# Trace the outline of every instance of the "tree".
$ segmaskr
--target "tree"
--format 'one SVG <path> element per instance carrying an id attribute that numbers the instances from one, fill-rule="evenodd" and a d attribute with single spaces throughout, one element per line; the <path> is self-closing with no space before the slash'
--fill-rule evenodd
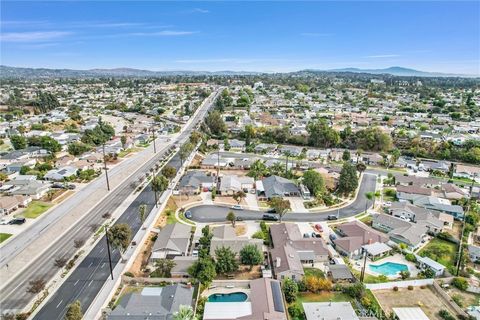
<path id="1" fill-rule="evenodd" d="M 220 112 L 216 111 L 211 111 L 205 119 L 205 123 L 211 134 L 215 136 L 220 136 L 226 132 L 227 131 L 227 127 Z"/>
<path id="2" fill-rule="evenodd" d="M 274 197 L 269 200 L 269 204 L 275 211 L 279 216 L 279 221 L 282 222 L 282 218 L 290 208 L 290 202 L 279 197 Z"/>
<path id="3" fill-rule="evenodd" d="M 400 272 L 400 277 L 401 275 L 402 280 L 405 280 L 409 278 L 410 276 L 410 272 L 408 270 L 404 270 Z"/>
<path id="4" fill-rule="evenodd" d="M 241 201 L 241 200 L 247 197 L 246 196 L 246 195 L 244 191 L 240 190 L 233 194 L 233 198 L 239 205 Z"/>
<path id="5" fill-rule="evenodd" d="M 167 188 L 169 183 L 168 179 L 166 178 L 162 175 L 156 175 L 152 180 L 151 186 L 153 193 L 154 191 L 155 199 L 155 206 L 157 206 L 158 200 L 158 193 L 164 192 Z"/>
<path id="6" fill-rule="evenodd" d="M 356 169 L 359 173 L 361 173 L 365 171 L 367 167 L 366 166 L 363 162 L 359 162 L 358 164 L 357 162 Z"/>
<path id="7" fill-rule="evenodd" d="M 383 152 L 389 151 L 392 147 L 392 140 L 390 134 L 382 132 L 377 126 L 373 128 L 369 128 L 360 130 L 356 133 L 356 138 L 357 146 L 365 150 L 378 151 L 385 151 Z"/>
<path id="8" fill-rule="evenodd" d="M 285 299 L 287 303 L 291 303 L 295 301 L 298 293 L 298 286 L 296 282 L 290 278 L 288 278 L 288 277 L 284 279 L 282 287 L 284 293 Z"/>
<path id="9" fill-rule="evenodd" d="M 196 320 L 198 319 L 194 314 L 193 310 L 191 306 L 184 305 L 180 305 L 179 310 L 180 311 L 175 312 L 173 316 L 173 320 Z"/>
<path id="10" fill-rule="evenodd" d="M 180 148 L 179 152 L 179 156 L 181 161 L 181 165 L 183 166 L 183 162 L 186 160 L 193 150 L 194 148 L 192 144 L 190 143 L 184 143 Z"/>
<path id="11" fill-rule="evenodd" d="M 354 191 L 355 191 L 358 186 L 358 178 L 357 176 L 355 167 L 352 166 L 349 162 L 345 162 L 340 173 L 339 183 L 338 187 L 338 191 L 339 193 L 344 195 L 348 195 Z"/>
<path id="12" fill-rule="evenodd" d="M 121 139 L 121 140 L 122 147 L 124 150 L 127 142 L 127 138 L 124 134 L 123 136 L 122 134 Z"/>
<path id="13" fill-rule="evenodd" d="M 129 225 L 125 223 L 116 224 L 112 227 L 108 229 L 107 235 L 110 242 L 111 246 L 118 249 L 121 253 L 125 252 L 129 245 L 131 240 L 132 235 L 132 231 Z"/>
<path id="14" fill-rule="evenodd" d="M 240 259 L 242 264 L 251 266 L 250 267 L 250 271 L 253 267 L 253 266 L 262 263 L 263 259 L 263 256 L 261 251 L 253 244 L 247 244 L 241 249 L 240 254 Z"/>
<path id="15" fill-rule="evenodd" d="M 208 286 L 211 282 L 216 276 L 216 271 L 214 263 L 210 257 L 200 258 L 195 262 L 188 268 L 188 273 L 194 278 L 201 282 L 204 286 Z"/>
<path id="16" fill-rule="evenodd" d="M 235 228 L 236 217 L 233 211 L 229 211 L 226 217 L 227 220 L 231 222 L 233 228 L 234 226 Z"/>
<path id="17" fill-rule="evenodd" d="M 170 259 L 162 258 L 164 259 L 159 259 L 155 262 L 155 266 L 158 268 L 154 271 L 161 277 L 171 278 L 171 271 L 173 267 L 175 267 L 176 264 L 174 260 Z"/>
<path id="18" fill-rule="evenodd" d="M 162 175 L 166 177 L 166 178 L 171 180 L 172 179 L 176 176 L 177 171 L 175 167 L 168 165 L 166 165 L 162 168 L 161 173 Z"/>
<path id="19" fill-rule="evenodd" d="M 365 193 L 365 195 L 366 199 L 371 201 L 375 199 L 375 193 L 373 192 L 369 192 Z M 366 202 L 365 209 L 365 213 L 367 212 L 368 202 L 367 200 Z"/>
<path id="20" fill-rule="evenodd" d="M 68 144 L 68 145 L 67 149 L 69 154 L 76 156 L 80 155 L 92 149 L 93 148 L 89 145 L 81 142 L 75 142 Z"/>
<path id="21" fill-rule="evenodd" d="M 309 145 L 316 147 L 320 147 L 327 148 L 332 147 L 336 145 L 340 142 L 340 137 L 339 133 L 328 125 L 327 120 L 323 119 L 319 119 L 311 122 L 307 125 L 307 131 L 309 134 L 308 141 Z"/>
<path id="22" fill-rule="evenodd" d="M 255 136 L 255 130 L 253 126 L 248 124 L 249 125 L 245 125 L 244 134 L 243 134 L 245 138 L 245 144 L 247 148 L 250 145 L 251 141 Z"/>
<path id="23" fill-rule="evenodd" d="M 29 286 L 26 291 L 29 293 L 37 294 L 44 290 L 46 285 L 46 281 L 44 279 L 40 278 L 39 279 L 33 280 L 29 282 Z"/>
<path id="24" fill-rule="evenodd" d="M 27 147 L 27 141 L 25 137 L 18 135 L 14 135 L 10 136 L 10 141 L 12 145 L 15 150 L 23 149 Z"/>
<path id="25" fill-rule="evenodd" d="M 250 167 L 249 171 L 246 175 L 255 179 L 253 180 L 258 180 L 258 179 L 267 175 L 268 173 L 268 169 L 265 164 L 262 160 L 259 159 L 254 161 Z"/>
<path id="26" fill-rule="evenodd" d="M 140 220 L 142 224 L 142 226 L 145 220 L 146 211 L 147 207 L 145 204 L 143 204 L 139 206 L 139 209 L 138 213 Z"/>
<path id="27" fill-rule="evenodd" d="M 76 300 L 76 301 L 68 305 L 68 308 L 64 318 L 64 320 L 82 320 L 83 318 L 83 316 L 81 308 L 81 304 L 79 300 Z"/>
<path id="28" fill-rule="evenodd" d="M 216 264 L 216 272 L 219 274 L 225 274 L 234 272 L 238 270 L 238 265 L 235 254 L 230 247 L 220 247 L 215 250 Z"/>
<path id="29" fill-rule="evenodd" d="M 202 139 L 202 134 L 198 131 L 193 131 L 190 135 L 189 140 L 193 145 L 197 145 Z"/>
<path id="30" fill-rule="evenodd" d="M 342 160 L 345 161 L 349 161 L 351 157 L 350 154 L 351 153 L 347 150 L 344 150 L 342 156 Z"/>
<path id="31" fill-rule="evenodd" d="M 325 183 L 323 178 L 321 174 L 313 169 L 308 169 L 303 175 L 303 184 L 308 188 L 312 195 L 317 196 L 321 195 L 325 190 Z"/>

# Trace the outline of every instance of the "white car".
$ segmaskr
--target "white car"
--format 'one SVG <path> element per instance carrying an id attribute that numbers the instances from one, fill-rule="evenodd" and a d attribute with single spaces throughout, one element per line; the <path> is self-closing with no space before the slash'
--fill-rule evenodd
<path id="1" fill-rule="evenodd" d="M 388 201 L 384 203 L 384 206 L 389 207 L 393 204 L 389 201 Z"/>
<path id="2" fill-rule="evenodd" d="M 230 208 L 232 209 L 237 210 L 242 210 L 243 209 L 241 205 L 234 205 Z"/>

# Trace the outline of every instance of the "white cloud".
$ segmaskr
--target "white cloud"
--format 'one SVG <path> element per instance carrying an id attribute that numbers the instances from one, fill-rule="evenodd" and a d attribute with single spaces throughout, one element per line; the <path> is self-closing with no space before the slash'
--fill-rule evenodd
<path id="1" fill-rule="evenodd" d="M 139 32 L 129 33 L 126 35 L 135 36 L 183 36 L 190 35 L 198 33 L 198 31 L 183 31 L 167 30 L 163 30 L 165 31 L 151 32 Z"/>
<path id="2" fill-rule="evenodd" d="M 379 55 L 374 55 L 366 56 L 366 58 L 389 58 L 400 57 L 400 55 L 396 54 L 383 54 Z"/>
<path id="3" fill-rule="evenodd" d="M 195 8 L 191 11 L 194 13 L 201 13 L 205 14 L 211 12 L 208 10 L 199 8 Z"/>
<path id="4" fill-rule="evenodd" d="M 9 32 L 0 34 L 0 40 L 4 42 L 36 42 L 47 41 L 60 38 L 67 36 L 71 34 L 71 32 L 57 31 L 41 31 L 37 32 Z"/>

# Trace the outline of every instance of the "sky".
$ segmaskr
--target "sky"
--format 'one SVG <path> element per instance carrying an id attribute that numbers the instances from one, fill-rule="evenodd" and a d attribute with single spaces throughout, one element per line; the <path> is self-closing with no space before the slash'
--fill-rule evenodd
<path id="1" fill-rule="evenodd" d="M 0 39 L 0 63 L 7 66 L 81 69 L 126 67 L 153 70 L 173 70 L 289 72 L 304 69 L 331 69 L 351 67 L 364 68 L 380 68 L 399 66 L 428 71 L 480 75 L 480 1 L 388 1 L 260 1 L 220 1 L 169 2 L 163 1 L 18 1 L 2 0 L 1 4 Z"/>

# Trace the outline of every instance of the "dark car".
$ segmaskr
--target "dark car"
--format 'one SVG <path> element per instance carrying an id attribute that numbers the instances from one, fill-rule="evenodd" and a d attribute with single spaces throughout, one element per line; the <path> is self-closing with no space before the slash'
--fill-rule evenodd
<path id="1" fill-rule="evenodd" d="M 276 210 L 273 208 L 268 210 L 267 209 L 266 213 L 276 213 Z"/>
<path id="2" fill-rule="evenodd" d="M 243 221 L 243 218 L 239 216 L 236 216 L 235 219 L 237 221 Z"/>
<path id="3" fill-rule="evenodd" d="M 330 220 L 338 220 L 338 217 L 335 215 L 328 215 L 327 219 Z"/>
<path id="4" fill-rule="evenodd" d="M 17 217 L 19 218 L 15 218 L 10 221 L 9 224 L 14 225 L 20 225 L 26 222 L 26 219 L 22 217 Z"/>
<path id="5" fill-rule="evenodd" d="M 60 183 L 55 183 L 54 184 L 53 183 L 51 187 L 53 188 L 60 189 L 61 189 L 65 188 L 64 184 Z"/>
<path id="6" fill-rule="evenodd" d="M 72 190 L 76 189 L 76 185 L 72 184 L 70 184 L 66 187 L 70 190 Z"/>
<path id="7" fill-rule="evenodd" d="M 191 219 L 192 218 L 192 214 L 191 211 L 187 211 L 185 212 L 185 216 L 187 219 Z"/>
<path id="8" fill-rule="evenodd" d="M 264 214 L 262 218 L 263 220 L 270 221 L 277 221 L 279 220 L 278 216 L 271 214 Z"/>

